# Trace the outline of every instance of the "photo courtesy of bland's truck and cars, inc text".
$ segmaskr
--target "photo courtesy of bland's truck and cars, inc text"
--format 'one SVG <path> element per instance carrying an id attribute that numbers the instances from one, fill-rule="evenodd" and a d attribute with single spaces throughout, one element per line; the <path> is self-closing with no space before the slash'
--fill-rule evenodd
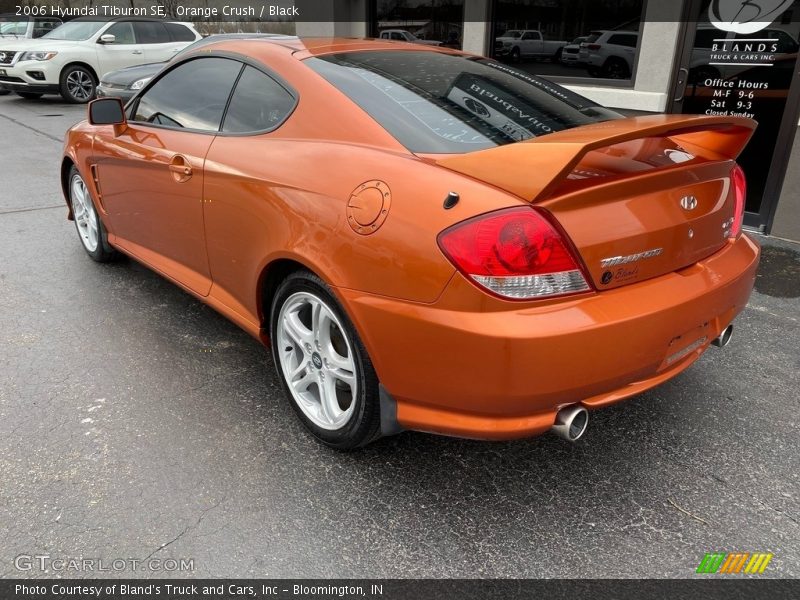
<path id="1" fill-rule="evenodd" d="M 800 0 L 274 0 L 1 0 L 0 10 L 0 455 L 0 594 L 4 598 L 394 598 L 575 597 L 590 589 L 593 597 L 795 597 L 800 562 L 797 391 L 800 380 Z"/>

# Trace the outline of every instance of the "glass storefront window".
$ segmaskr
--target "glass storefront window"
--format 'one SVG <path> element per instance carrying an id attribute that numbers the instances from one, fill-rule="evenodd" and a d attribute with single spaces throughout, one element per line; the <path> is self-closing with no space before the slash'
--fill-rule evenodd
<path id="1" fill-rule="evenodd" d="M 631 81 L 634 75 L 640 39 L 640 28 L 645 0 L 496 0 L 494 10 L 494 35 L 493 54 L 495 58 L 515 63 L 516 67 L 532 74 L 548 77 L 569 77 Z"/>
<path id="2" fill-rule="evenodd" d="M 785 128 L 785 114 L 792 111 L 790 93 L 798 67 L 798 52 L 800 48 L 800 0 L 796 0 L 781 11 L 779 7 L 763 21 L 750 28 L 751 33 L 738 33 L 724 29 L 727 25 L 713 22 L 710 17 L 717 5 L 710 0 L 697 0 L 694 4 L 695 26 L 692 48 L 687 48 L 682 70 L 687 73 L 685 89 L 676 110 L 685 114 L 745 117 L 755 119 L 759 124 L 750 142 L 738 159 L 747 176 L 748 190 L 746 210 L 759 218 L 751 224 L 762 225 L 767 219 L 769 204 L 777 197 L 775 169 L 782 163 L 777 157 L 787 142 L 778 142 Z M 735 10 L 732 16 L 746 24 L 759 9 L 754 5 L 747 5 L 738 16 Z M 793 118 L 789 129 L 792 133 L 797 120 Z"/>
<path id="3" fill-rule="evenodd" d="M 372 0 L 371 10 L 372 14 L 371 35 L 379 39 L 395 40 L 421 44 L 443 46 L 456 49 L 462 49 L 462 43 L 464 16 L 464 0 Z"/>

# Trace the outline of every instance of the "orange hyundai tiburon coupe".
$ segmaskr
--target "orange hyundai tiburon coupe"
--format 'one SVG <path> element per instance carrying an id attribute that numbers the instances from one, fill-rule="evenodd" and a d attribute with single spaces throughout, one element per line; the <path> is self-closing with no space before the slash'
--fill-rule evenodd
<path id="1" fill-rule="evenodd" d="M 302 422 L 320 441 L 345 450 L 405 429 L 484 439 L 512 439 L 552 430 L 573 441 L 586 430 L 589 410 L 609 405 L 653 387 L 686 369 L 712 344 L 725 345 L 753 287 L 760 248 L 741 231 L 747 183 L 735 160 L 750 138 L 756 123 L 737 117 L 662 115 L 625 118 L 553 83 L 493 60 L 442 48 L 354 39 L 301 40 L 287 37 L 213 42 L 168 64 L 125 108 L 117 99 L 98 99 L 89 106 L 89 119 L 69 130 L 61 169 L 63 190 L 82 245 L 100 263 L 123 253 L 141 261 L 225 315 L 270 348 L 287 397 Z"/>

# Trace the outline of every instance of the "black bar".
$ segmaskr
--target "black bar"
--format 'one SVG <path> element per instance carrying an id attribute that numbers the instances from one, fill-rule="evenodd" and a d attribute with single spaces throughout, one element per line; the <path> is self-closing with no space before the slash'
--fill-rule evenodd
<path id="1" fill-rule="evenodd" d="M 39 0 L 34 6 L 35 13 L 22 13 L 22 16 L 49 16 L 69 20 L 76 18 L 89 18 L 100 21 L 124 17 L 153 18 L 194 22 L 308 22 L 364 22 L 374 20 L 374 0 L 367 0 L 363 5 L 346 0 L 207 0 L 181 0 L 177 2 L 166 2 L 162 0 L 91 0 L 72 0 L 68 8 L 62 0 Z M 25 0 L 0 0 L 0 14 L 18 14 L 19 7 L 26 7 L 29 12 L 32 6 Z M 661 18 L 648 15 L 647 22 L 659 22 Z M 466 21 L 484 21 L 485 19 L 474 16 Z M 168 12 L 162 15 L 158 9 L 159 5 Z M 674 21 L 674 17 L 663 17 L 665 21 Z M 494 10 L 495 2 L 490 2 L 490 10 Z M 361 11 L 355 7 L 365 7 Z M 463 0 L 468 3 L 474 0 Z"/>
<path id="2" fill-rule="evenodd" d="M 356 580 L 247 579 L 190 580 L 56 579 L 0 580 L 0 597 L 4 600 L 235 600 L 357 600 L 443 600 L 451 598 L 467 600 L 482 600 L 528 598 L 585 600 L 660 600 L 745 600 L 767 598 L 771 600 L 780 600 L 800 597 L 800 580 L 746 579 L 705 575 L 696 579 L 674 580 Z"/>

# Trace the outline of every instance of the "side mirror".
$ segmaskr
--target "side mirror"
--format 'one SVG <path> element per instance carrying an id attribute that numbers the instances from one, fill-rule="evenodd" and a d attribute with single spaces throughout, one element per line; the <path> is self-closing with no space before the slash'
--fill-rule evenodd
<path id="1" fill-rule="evenodd" d="M 103 44 L 114 44 L 116 40 L 116 36 L 113 34 L 104 34 L 99 37 L 98 43 Z"/>
<path id="2" fill-rule="evenodd" d="M 88 108 L 88 118 L 91 125 L 126 125 L 126 118 L 122 102 L 119 98 L 100 98 L 89 103 Z"/>

